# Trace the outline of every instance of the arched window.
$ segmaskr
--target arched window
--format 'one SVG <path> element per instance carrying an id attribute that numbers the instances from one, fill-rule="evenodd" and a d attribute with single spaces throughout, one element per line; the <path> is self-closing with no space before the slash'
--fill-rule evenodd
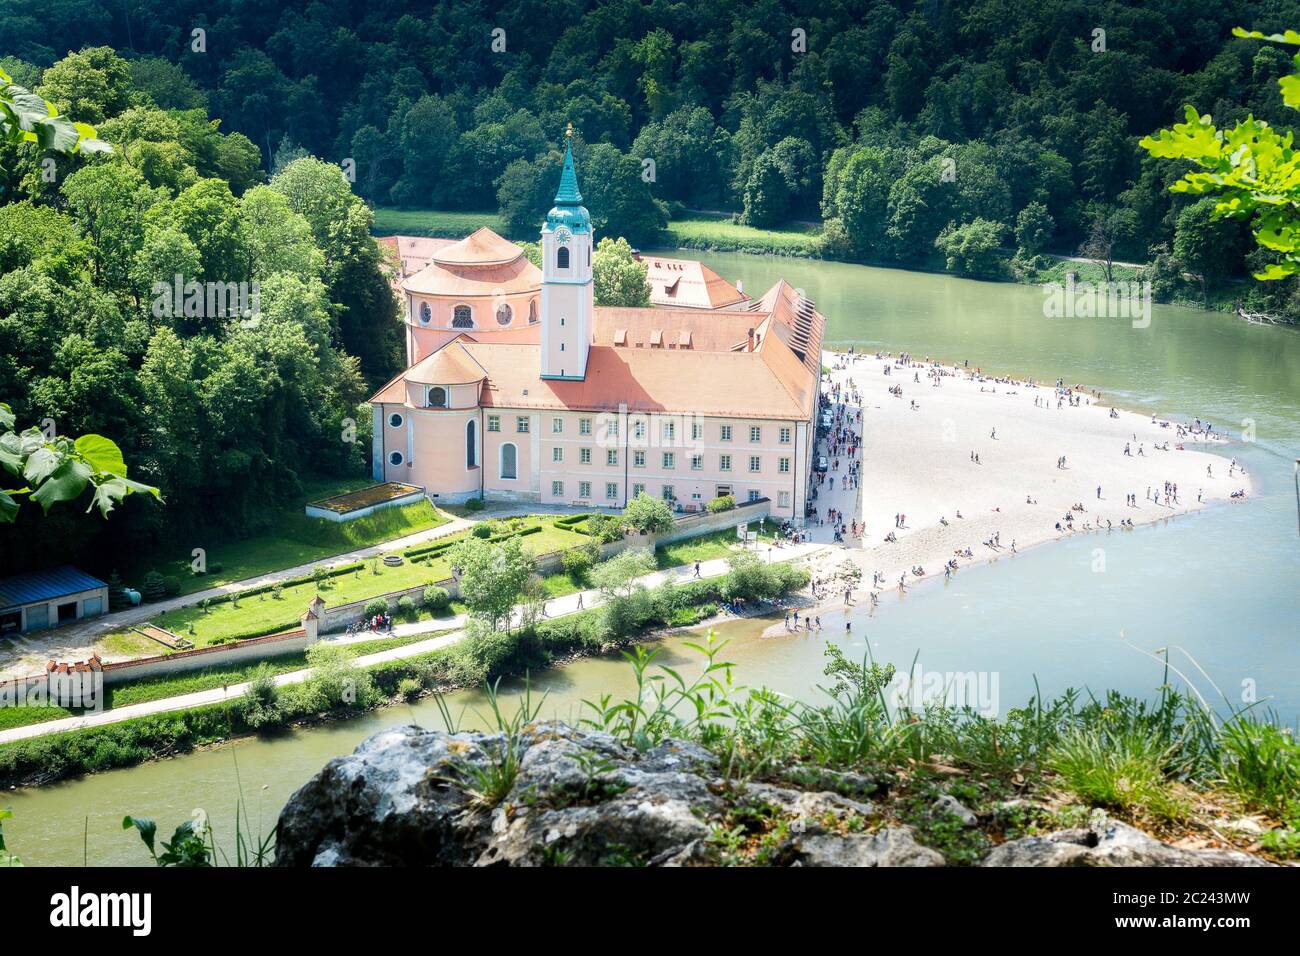
<path id="1" fill-rule="evenodd" d="M 570 254 L 569 249 L 565 246 L 560 246 L 557 252 L 556 263 L 557 269 L 568 270 L 570 263 Z"/>
<path id="2" fill-rule="evenodd" d="M 429 407 L 447 407 L 447 390 L 439 386 L 430 387 L 428 398 L 428 403 Z"/>
<path id="3" fill-rule="evenodd" d="M 537 311 L 537 299 L 532 299 L 529 303 L 528 320 L 529 324 L 534 324 L 538 322 Z"/>
<path id="4" fill-rule="evenodd" d="M 466 468 L 475 468 L 477 464 L 476 431 L 476 422 L 473 420 L 469 420 L 466 426 Z"/>
<path id="5" fill-rule="evenodd" d="M 388 459 L 389 463 L 394 466 L 400 466 L 403 462 L 404 459 L 402 453 L 398 451 L 394 451 L 389 454 Z"/>
<path id="6" fill-rule="evenodd" d="M 419 321 L 423 324 L 428 324 L 431 322 L 432 314 L 430 305 L 426 302 L 420 304 L 419 315 Z"/>
<path id="7" fill-rule="evenodd" d="M 389 418 L 389 425 L 393 428 L 400 428 L 402 425 L 404 420 L 402 415 L 398 413 L 392 413 Z"/>
<path id="8" fill-rule="evenodd" d="M 517 479 L 517 449 L 515 443 L 506 443 L 501 446 L 499 475 L 500 479 Z"/>
<path id="9" fill-rule="evenodd" d="M 500 326 L 507 326 L 511 323 L 513 316 L 513 310 L 507 303 L 502 303 L 497 307 L 496 314 L 496 320 Z"/>
<path id="10" fill-rule="evenodd" d="M 459 305 L 454 308 L 452 324 L 452 328 L 473 328 L 473 323 L 472 312 L 469 306 L 465 305 Z"/>

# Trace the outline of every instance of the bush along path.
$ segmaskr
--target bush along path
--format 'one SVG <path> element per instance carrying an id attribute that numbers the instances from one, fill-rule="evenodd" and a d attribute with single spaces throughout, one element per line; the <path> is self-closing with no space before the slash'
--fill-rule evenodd
<path id="1" fill-rule="evenodd" d="M 185 694 L 74 717 L 0 730 L 0 746 L 34 738 L 90 729 L 170 712 L 195 709 L 234 701 L 249 693 L 258 681 L 247 681 L 225 687 Z M 351 662 L 353 667 L 363 669 L 423 658 L 452 646 L 466 638 L 465 630 L 454 631 L 354 658 Z M 601 607 L 609 600 L 600 590 L 584 590 L 545 601 L 543 619 L 558 619 Z M 392 637 L 407 637 L 430 632 L 442 632 L 465 622 L 463 615 L 394 625 Z M 653 572 L 636 579 L 634 583 L 648 590 L 659 589 L 668 582 L 695 581 L 695 564 Z M 717 580 L 730 572 L 730 564 L 725 558 L 699 562 L 699 580 Z M 272 676 L 270 680 L 277 688 L 309 682 L 315 672 L 311 667 Z M 824 545 L 808 544 L 782 548 L 782 563 L 799 560 L 820 550 Z M 325 648 L 376 639 L 373 633 L 325 638 L 316 646 Z M 477 674 L 466 674 L 457 683 L 476 683 Z M 522 612 L 517 606 L 516 617 Z"/>

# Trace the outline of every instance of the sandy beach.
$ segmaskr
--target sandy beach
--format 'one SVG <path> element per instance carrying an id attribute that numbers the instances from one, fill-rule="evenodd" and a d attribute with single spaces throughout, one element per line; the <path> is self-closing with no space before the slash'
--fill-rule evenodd
<path id="1" fill-rule="evenodd" d="M 830 455 L 832 466 L 815 502 L 824 521 L 829 506 L 842 510 L 845 523 L 865 522 L 862 537 L 845 536 L 844 548 L 822 553 L 812 567 L 824 588 L 819 607 L 839 610 L 854 567 L 862 574 L 853 594 L 854 604 L 869 601 L 869 591 L 896 595 L 901 576 L 909 588 L 925 579 L 943 578 L 945 562 L 956 558 L 957 570 L 1067 536 L 1093 534 L 1102 548 L 1107 536 L 1127 533 L 1123 521 L 1137 526 L 1184 514 L 1250 489 L 1250 479 L 1237 467 L 1230 476 L 1230 442 L 1201 432 L 1179 436 L 1179 425 L 1194 427 L 1194 417 L 1167 421 L 1113 407 L 1088 390 L 1059 393 L 1055 383 L 986 378 L 974 368 L 944 366 L 941 374 L 917 357 L 902 365 L 898 357 L 825 352 L 822 363 L 833 370 L 822 389 L 840 385 L 846 423 L 863 439 L 858 487 L 844 488 L 848 455 Z M 830 541 L 834 532 L 828 524 L 812 527 L 813 540 Z M 1177 486 L 1177 501 L 1166 493 L 1166 482 Z"/>

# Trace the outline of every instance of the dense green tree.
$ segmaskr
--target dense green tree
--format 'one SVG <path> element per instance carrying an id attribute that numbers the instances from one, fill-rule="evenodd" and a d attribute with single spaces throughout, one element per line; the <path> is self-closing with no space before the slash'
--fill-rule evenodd
<path id="1" fill-rule="evenodd" d="M 596 304 L 604 306 L 650 307 L 650 289 L 647 279 L 648 269 L 647 264 L 634 258 L 632 248 L 624 238 L 603 237 L 598 243 L 593 258 L 593 283 Z"/>

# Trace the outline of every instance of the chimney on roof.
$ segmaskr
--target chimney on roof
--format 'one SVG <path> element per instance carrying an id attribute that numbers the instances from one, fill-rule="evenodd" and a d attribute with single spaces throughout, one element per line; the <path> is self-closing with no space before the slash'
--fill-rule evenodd
<path id="1" fill-rule="evenodd" d="M 737 280 L 736 287 L 737 291 L 743 294 L 743 280 Z"/>
<path id="2" fill-rule="evenodd" d="M 747 331 L 747 347 L 752 350 L 754 343 L 755 329 L 751 327 Z"/>

